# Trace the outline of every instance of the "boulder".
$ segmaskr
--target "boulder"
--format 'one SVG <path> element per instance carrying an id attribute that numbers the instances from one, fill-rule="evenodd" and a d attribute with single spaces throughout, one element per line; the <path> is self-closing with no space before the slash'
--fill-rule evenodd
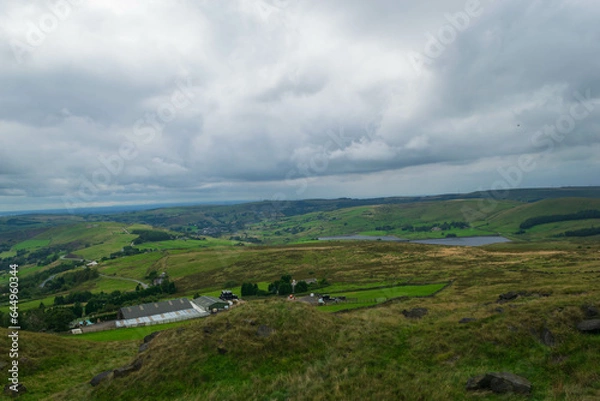
<path id="1" fill-rule="evenodd" d="M 586 318 L 594 318 L 600 316 L 600 312 L 598 308 L 596 306 L 592 305 L 583 305 L 582 308 Z"/>
<path id="2" fill-rule="evenodd" d="M 141 353 L 145 351 L 149 348 L 150 344 L 148 343 L 144 343 L 139 346 L 138 353 Z"/>
<path id="3" fill-rule="evenodd" d="M 98 385 L 103 381 L 109 378 L 109 377 L 112 372 L 111 370 L 107 370 L 109 371 L 105 371 L 95 376 L 90 380 L 90 384 L 93 386 L 97 386 Z"/>
<path id="4" fill-rule="evenodd" d="M 554 335 L 548 328 L 544 328 L 540 336 L 540 339 L 543 344 L 547 346 L 552 347 L 556 345 L 556 341 Z"/>
<path id="5" fill-rule="evenodd" d="M 489 381 L 492 379 L 489 379 L 487 375 L 477 375 L 479 376 L 472 377 L 468 379 L 466 386 L 466 390 L 480 390 L 489 389 Z"/>
<path id="6" fill-rule="evenodd" d="M 152 341 L 157 335 L 161 333 L 160 331 L 156 331 L 158 332 L 154 332 L 144 337 L 143 341 L 144 343 L 148 343 Z"/>
<path id="7" fill-rule="evenodd" d="M 519 295 L 519 293 L 512 291 L 502 294 L 500 294 L 498 299 L 497 302 L 498 303 L 505 303 L 516 299 Z"/>
<path id="8" fill-rule="evenodd" d="M 130 365 L 125 366 L 114 370 L 113 373 L 114 378 L 124 377 L 128 375 L 133 372 L 140 370 L 142 366 L 142 360 L 138 358 Z"/>
<path id="9" fill-rule="evenodd" d="M 428 313 L 428 309 L 419 307 L 408 310 L 403 310 L 402 313 L 405 317 L 410 318 L 414 318 L 419 319 L 423 317 Z"/>
<path id="10" fill-rule="evenodd" d="M 17 397 L 27 392 L 27 388 L 22 383 L 18 383 L 16 389 L 16 391 L 11 388 L 14 384 L 6 384 L 4 388 L 4 394 L 8 396 Z"/>
<path id="11" fill-rule="evenodd" d="M 588 333 L 600 333 L 600 319 L 591 319 L 589 320 L 585 320 L 581 322 L 577 325 L 577 329 L 581 332 Z"/>
<path id="12" fill-rule="evenodd" d="M 263 324 L 264 325 L 260 325 L 257 330 L 257 336 L 265 338 L 270 336 L 271 335 L 275 332 L 275 330 Z"/>
<path id="13" fill-rule="evenodd" d="M 524 378 L 508 372 L 492 372 L 486 374 L 470 378 L 467 383 L 466 388 L 468 390 L 485 390 L 492 391 L 496 393 L 505 393 L 528 394 L 531 392 L 532 386 L 528 380 Z"/>
<path id="14" fill-rule="evenodd" d="M 477 319 L 473 318 L 463 318 L 458 322 L 462 324 L 471 323 L 477 321 Z"/>
<path id="15" fill-rule="evenodd" d="M 506 393 L 510 392 L 520 394 L 528 394 L 531 392 L 532 386 L 528 380 L 524 378 L 508 372 L 501 372 L 499 373 L 488 373 L 491 377 L 490 384 L 490 389 L 496 393 Z"/>

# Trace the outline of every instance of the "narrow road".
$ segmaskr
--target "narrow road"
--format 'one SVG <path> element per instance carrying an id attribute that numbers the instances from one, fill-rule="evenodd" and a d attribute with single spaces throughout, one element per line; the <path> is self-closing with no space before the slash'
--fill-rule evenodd
<path id="1" fill-rule="evenodd" d="M 45 280 L 39 285 L 39 288 L 44 288 L 44 287 L 48 281 L 50 281 L 57 275 L 55 274 L 49 277 Z"/>
<path id="2" fill-rule="evenodd" d="M 102 277 L 106 277 L 105 278 L 121 280 L 135 282 L 141 285 L 143 289 L 145 289 L 149 287 L 148 284 L 142 282 L 134 279 L 127 278 L 115 276 L 110 276 L 102 274 L 98 274 Z"/>

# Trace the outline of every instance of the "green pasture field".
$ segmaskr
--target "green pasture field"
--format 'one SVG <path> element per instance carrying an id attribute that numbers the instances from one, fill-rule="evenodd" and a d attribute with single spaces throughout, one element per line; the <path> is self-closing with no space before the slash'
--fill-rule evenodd
<path id="1" fill-rule="evenodd" d="M 143 281 L 146 275 L 148 274 L 152 267 L 156 265 L 159 260 L 166 256 L 164 253 L 158 252 L 150 252 L 136 255 L 128 256 L 100 262 L 97 267 L 99 272 L 106 275 L 113 275 L 135 279 Z"/>
<path id="2" fill-rule="evenodd" d="M 90 291 L 94 293 L 104 292 L 109 293 L 117 290 L 122 292 L 129 291 L 134 291 L 138 283 L 131 281 L 122 279 L 117 276 L 109 276 L 105 277 L 101 276 L 94 280 L 85 282 L 80 285 L 69 290 L 69 292 L 82 291 Z"/>
<path id="3" fill-rule="evenodd" d="M 339 293 L 337 292 L 329 294 L 333 297 L 345 296 L 350 302 L 346 303 L 342 302 L 339 304 L 322 306 L 318 309 L 326 311 L 337 311 L 375 305 L 395 298 L 404 297 L 416 297 L 429 296 L 441 290 L 449 284 L 447 283 L 438 283 L 436 284 L 401 286 L 372 289 L 368 289 L 349 292 L 345 292 Z"/>
<path id="4" fill-rule="evenodd" d="M 17 254 L 17 252 L 13 250 L 9 250 L 0 253 L 0 259 L 6 258 L 10 258 L 16 256 Z"/>
<path id="5" fill-rule="evenodd" d="M 42 299 L 20 301 L 18 305 L 20 311 L 35 309 L 39 307 L 40 303 L 43 303 L 47 307 L 53 306 L 54 302 L 55 295 L 51 295 Z M 5 313 L 9 311 L 9 305 L 0 306 L 0 311 Z"/>
<path id="6" fill-rule="evenodd" d="M 144 243 L 134 246 L 137 248 L 142 249 L 159 250 L 182 249 L 191 249 L 234 245 L 237 241 L 226 240 L 207 237 L 207 240 L 195 240 L 191 239 L 185 240 L 182 239 L 165 241 Z"/>
<path id="7" fill-rule="evenodd" d="M 30 239 L 32 240 L 27 240 L 19 243 L 14 246 L 12 249 L 16 251 L 25 249 L 28 250 L 39 248 L 49 245 L 50 241 L 51 240 L 35 239 Z"/>
<path id="8" fill-rule="evenodd" d="M 122 328 L 110 330 L 91 333 L 86 333 L 79 335 L 67 335 L 67 337 L 79 340 L 99 342 L 126 341 L 141 341 L 146 336 L 154 332 L 189 325 L 194 319 L 190 320 L 170 323 L 130 328 Z"/>
<path id="9" fill-rule="evenodd" d="M 394 235 L 401 238 L 412 239 L 435 238 L 443 238 L 447 234 L 455 234 L 459 236 L 468 236 L 496 234 L 490 227 L 473 225 L 473 227 L 464 230 L 454 229 L 441 232 L 410 232 L 401 230 L 403 225 L 410 224 L 417 226 L 456 221 L 465 221 L 465 215 L 464 210 L 476 210 L 480 208 L 480 203 L 476 200 L 459 200 L 455 201 L 430 202 L 390 205 L 362 206 L 337 210 L 329 212 L 317 212 L 281 219 L 275 222 L 258 223 L 249 227 L 250 235 L 275 243 L 304 241 L 324 236 L 331 236 L 357 234 L 378 236 L 385 235 Z M 521 204 L 515 201 L 498 201 L 495 213 L 512 208 Z M 375 227 L 392 226 L 390 230 L 375 230 Z"/>

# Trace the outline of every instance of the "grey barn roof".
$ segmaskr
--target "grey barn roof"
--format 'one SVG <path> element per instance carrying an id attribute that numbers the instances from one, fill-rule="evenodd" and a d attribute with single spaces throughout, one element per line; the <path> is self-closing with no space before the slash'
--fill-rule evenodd
<path id="1" fill-rule="evenodd" d="M 226 301 L 221 300 L 221 299 L 209 296 L 201 296 L 201 297 L 194 299 L 193 302 L 197 305 L 205 309 L 209 309 L 210 307 L 216 303 L 227 305 L 228 305 L 228 302 Z"/>
<path id="2" fill-rule="evenodd" d="M 188 299 L 184 298 L 179 299 L 150 303 L 140 305 L 123 307 L 120 310 L 123 319 L 133 319 L 143 317 L 184 310 L 193 309 L 193 307 Z"/>

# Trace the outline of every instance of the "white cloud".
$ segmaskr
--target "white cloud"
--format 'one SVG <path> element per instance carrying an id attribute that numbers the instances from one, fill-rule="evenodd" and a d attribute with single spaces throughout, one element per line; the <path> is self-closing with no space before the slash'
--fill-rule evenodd
<path id="1" fill-rule="evenodd" d="M 552 156 L 543 158 L 546 167 L 527 174 L 522 186 L 596 184 L 598 161 L 589 153 L 600 143 L 600 85 L 599 6 L 594 2 L 553 1 L 524 5 L 519 1 L 481 2 L 482 13 L 419 74 L 412 66 L 407 54 L 425 49 L 429 35 L 449 23 L 446 15 L 464 11 L 465 1 L 433 1 L 410 4 L 389 0 L 366 2 L 355 0 L 325 2 L 270 0 L 215 2 L 203 0 L 149 1 L 142 7 L 118 0 L 81 2 L 30 46 L 20 64 L 13 53 L 15 41 L 27 44 L 44 19 L 53 15 L 46 1 L 16 2 L 0 0 L 0 57 L 0 198 L 10 208 L 58 204 L 61 195 L 76 196 L 83 182 L 106 174 L 106 159 L 120 167 L 85 204 L 162 200 L 267 199 L 278 193 L 290 198 L 306 197 L 402 195 L 474 190 L 491 186 L 497 178 L 497 168 L 524 153 L 539 154 L 552 144 Z M 535 135 L 572 111 L 588 89 L 590 111 L 560 140 Z M 135 155 L 124 160 L 120 154 L 133 142 Z M 188 94 L 189 103 L 173 97 L 183 90 Z M 583 178 L 576 170 L 590 172 Z"/>

